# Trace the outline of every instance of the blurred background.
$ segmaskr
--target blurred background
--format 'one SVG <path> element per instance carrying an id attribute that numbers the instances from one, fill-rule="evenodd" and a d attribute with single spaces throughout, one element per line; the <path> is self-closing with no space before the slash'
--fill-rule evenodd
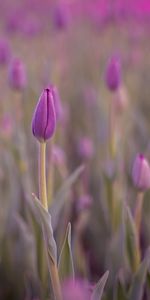
<path id="1" fill-rule="evenodd" d="M 57 129 L 53 142 L 48 143 L 47 152 L 47 169 L 48 195 L 57 200 L 49 204 L 59 253 L 67 224 L 70 220 L 72 224 L 74 264 L 77 276 L 86 278 L 92 283 L 96 282 L 106 270 L 110 270 L 108 290 L 104 299 L 110 299 L 114 284 L 121 273 L 124 286 L 128 289 L 132 271 L 126 257 L 124 242 L 124 218 L 122 214 L 124 203 L 128 203 L 132 213 L 135 207 L 137 193 L 131 179 L 131 171 L 133 159 L 137 153 L 142 152 L 150 160 L 150 127 L 149 123 L 150 99 L 149 85 L 150 81 L 150 4 L 148 0 L 108 0 L 64 0 L 58 1 L 46 0 L 42 1 L 38 0 L 6 1 L 0 3 L 0 201 L 1 205 L 0 216 L 0 250 L 1 254 L 0 277 L 0 299 L 14 299 L 32 299 L 32 294 L 39 295 L 41 290 L 38 277 L 38 263 L 36 246 L 26 213 L 26 199 L 31 198 L 32 193 L 38 194 L 38 144 L 32 134 L 31 127 L 31 122 L 34 109 L 42 90 L 49 84 L 53 84 L 57 87 L 60 99 Z M 150 211 L 149 192 L 145 192 L 141 237 L 141 255 L 143 259 L 150 240 L 150 228 L 149 215 Z M 120 85 L 116 93 L 110 89 L 105 76 L 110 57 L 118 57 L 120 64 Z M 22 277 L 24 269 L 28 279 L 34 277 L 30 285 L 31 297 L 25 298 L 25 293 L 20 290 L 15 294 L 18 287 L 13 275 L 15 268 L 19 268 L 23 287 L 27 285 Z M 109 148 L 110 140 L 113 136 L 114 147 L 113 155 Z M 68 188 L 64 184 L 70 177 L 70 173 L 74 176 Z M 112 197 L 115 208 L 113 218 L 111 202 Z M 28 249 L 32 249 L 32 257 L 28 257 Z M 84 170 L 78 169 L 84 164 Z M 113 110 L 113 119 L 110 117 Z"/>

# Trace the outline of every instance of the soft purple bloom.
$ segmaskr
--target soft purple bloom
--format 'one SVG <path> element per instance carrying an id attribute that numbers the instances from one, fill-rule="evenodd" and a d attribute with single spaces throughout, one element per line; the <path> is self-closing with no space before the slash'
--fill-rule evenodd
<path id="1" fill-rule="evenodd" d="M 144 156 L 145 155 L 139 154 L 138 154 L 135 159 L 133 164 L 132 173 L 132 179 L 135 186 L 137 188 L 142 191 L 144 191 L 150 188 L 150 166 L 148 162 Z"/>
<path id="2" fill-rule="evenodd" d="M 40 142 L 44 142 L 53 136 L 55 129 L 56 123 L 56 119 L 54 103 L 53 92 L 50 88 L 46 88 L 41 95 L 38 102 L 33 116 L 32 123 L 32 130 L 33 134 Z"/>
<path id="3" fill-rule="evenodd" d="M 94 146 L 92 140 L 88 137 L 84 137 L 80 139 L 77 146 L 78 153 L 81 158 L 86 159 L 91 159 L 93 157 L 94 153 Z"/>
<path id="4" fill-rule="evenodd" d="M 7 64 L 9 62 L 11 54 L 10 46 L 7 40 L 3 39 L 1 39 L 0 42 L 0 64 Z"/>
<path id="5" fill-rule="evenodd" d="M 70 279 L 65 282 L 64 282 L 62 290 L 63 294 L 63 300 L 90 300 L 90 296 L 89 287 L 87 283 L 85 281 L 81 280 L 76 280 L 74 281 Z"/>
<path id="6" fill-rule="evenodd" d="M 121 68 L 120 59 L 118 57 L 114 56 L 109 60 L 107 67 L 106 66 L 106 71 L 105 78 L 106 84 L 109 90 L 114 91 L 115 91 L 120 87 L 121 81 Z"/>
<path id="7" fill-rule="evenodd" d="M 69 21 L 69 17 L 68 12 L 65 6 L 63 5 L 57 5 L 54 10 L 53 17 L 54 26 L 58 29 L 66 29 L 68 25 Z"/>
<path id="8" fill-rule="evenodd" d="M 81 195 L 78 200 L 77 203 L 77 208 L 78 212 L 80 212 L 90 208 L 92 203 L 92 197 L 88 194 L 83 194 L 85 195 Z"/>
<path id="9" fill-rule="evenodd" d="M 10 85 L 13 89 L 20 90 L 24 89 L 25 88 L 27 84 L 27 80 L 26 69 L 24 64 L 20 59 L 16 58 L 12 61 L 12 62 L 9 69 L 9 81 Z"/>
<path id="10" fill-rule="evenodd" d="M 41 29 L 40 22 L 39 24 L 38 20 L 33 18 L 34 19 L 28 18 L 22 23 L 21 28 L 22 34 L 23 32 L 26 36 L 31 37 L 35 36 L 40 33 Z"/>

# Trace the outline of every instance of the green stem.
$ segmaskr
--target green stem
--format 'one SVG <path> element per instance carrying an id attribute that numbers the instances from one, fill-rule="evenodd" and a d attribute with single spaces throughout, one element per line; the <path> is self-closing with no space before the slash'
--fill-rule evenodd
<path id="1" fill-rule="evenodd" d="M 137 230 L 138 237 L 140 237 L 141 225 L 142 218 L 142 214 L 143 202 L 144 196 L 143 192 L 138 192 L 136 201 L 135 216 L 134 216 L 136 228 Z"/>
<path id="2" fill-rule="evenodd" d="M 48 211 L 47 191 L 46 182 L 46 143 L 40 143 L 39 162 L 39 192 L 40 200 L 44 208 Z M 49 262 L 49 267 L 50 275 L 53 289 L 54 297 L 55 295 L 55 300 L 60 300 L 62 299 L 61 294 L 61 287 L 58 273 L 58 269 L 57 264 L 50 259 Z"/>
<path id="3" fill-rule="evenodd" d="M 53 144 L 51 147 L 49 156 L 50 166 L 48 170 L 48 204 L 51 205 L 53 200 L 53 195 L 54 179 L 54 164 L 52 158 L 52 150 Z"/>
<path id="4" fill-rule="evenodd" d="M 46 182 L 46 143 L 44 142 L 42 143 L 40 143 L 39 161 L 39 197 L 42 204 L 44 208 L 48 211 L 47 193 Z"/>
<path id="5" fill-rule="evenodd" d="M 58 268 L 56 264 L 56 262 L 55 264 L 51 258 L 49 260 L 49 266 L 51 279 L 53 290 L 55 300 L 62 300 L 61 289 L 60 281 L 59 279 Z"/>

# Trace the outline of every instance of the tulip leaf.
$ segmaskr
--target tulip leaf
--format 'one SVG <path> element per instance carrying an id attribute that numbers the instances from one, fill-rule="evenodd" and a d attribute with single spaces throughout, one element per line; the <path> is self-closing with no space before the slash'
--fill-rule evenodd
<path id="1" fill-rule="evenodd" d="M 129 292 L 129 300 L 142 300 L 143 298 L 144 287 L 146 282 L 148 270 L 150 265 L 150 248 L 149 248 L 145 257 L 143 261 L 140 265 L 133 279 L 133 282 Z"/>
<path id="2" fill-rule="evenodd" d="M 56 195 L 54 198 L 54 200 L 52 205 L 50 209 L 51 214 L 52 218 L 52 223 L 54 231 L 56 229 L 59 217 L 61 211 L 65 202 L 66 201 L 72 185 L 74 184 L 77 179 L 83 171 L 84 169 L 84 165 L 81 165 L 68 177 L 62 186 L 56 194 Z"/>
<path id="3" fill-rule="evenodd" d="M 137 269 L 139 265 L 140 261 L 140 255 L 138 239 L 135 223 L 133 218 L 129 207 L 126 207 L 125 222 L 126 240 L 126 244 L 127 256 L 130 267 L 133 272 L 135 272 Z"/>
<path id="4" fill-rule="evenodd" d="M 67 228 L 64 240 L 60 254 L 58 265 L 59 274 L 61 279 L 63 280 L 66 278 L 70 278 L 70 277 L 74 278 L 74 269 L 72 253 L 71 246 L 71 224 L 69 223 L 67 227 Z"/>
<path id="5" fill-rule="evenodd" d="M 51 222 L 51 216 L 48 211 L 46 211 L 44 207 L 41 204 L 38 198 L 34 195 L 34 201 L 32 202 L 37 211 L 37 214 L 41 223 L 42 228 L 41 228 L 45 234 L 47 241 L 47 245 L 49 254 L 51 255 L 51 259 L 55 262 L 57 261 L 57 249 L 55 240 L 53 234 L 53 230 Z"/>
<path id="6" fill-rule="evenodd" d="M 109 271 L 106 271 L 102 277 L 100 279 L 96 285 L 93 291 L 91 298 L 91 300 L 101 300 L 103 292 L 107 279 L 108 279 Z"/>
<path id="7" fill-rule="evenodd" d="M 112 299 L 117 300 L 128 300 L 127 297 L 125 290 L 119 278 L 118 278 L 115 289 L 114 294 L 114 298 Z"/>

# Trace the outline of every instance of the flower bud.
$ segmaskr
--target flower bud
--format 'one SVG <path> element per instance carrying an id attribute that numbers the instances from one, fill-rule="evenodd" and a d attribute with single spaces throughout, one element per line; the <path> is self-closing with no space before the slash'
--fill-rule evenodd
<path id="1" fill-rule="evenodd" d="M 56 119 L 54 103 L 53 94 L 52 90 L 50 88 L 46 88 L 41 95 L 38 102 L 33 116 L 32 123 L 32 130 L 33 134 L 40 142 L 44 142 L 53 136 L 55 129 L 56 123 Z"/>
<path id="2" fill-rule="evenodd" d="M 93 200 L 91 196 L 92 195 L 87 194 L 83 194 L 85 195 L 81 195 L 78 199 L 77 204 L 77 211 L 80 212 L 84 211 L 90 208 L 92 204 Z"/>
<path id="3" fill-rule="evenodd" d="M 65 6 L 63 5 L 59 5 L 59 6 L 57 5 L 54 10 L 53 17 L 53 22 L 56 29 L 61 30 L 66 29 L 68 27 L 69 19 L 69 15 L 67 10 Z"/>
<path id="4" fill-rule="evenodd" d="M 133 162 L 132 175 L 132 179 L 135 186 L 135 187 L 141 191 L 145 191 L 150 188 L 150 166 L 148 162 L 145 157 L 141 154 L 138 154 L 135 159 L 134 164 Z"/>
<path id="5" fill-rule="evenodd" d="M 79 139 L 77 146 L 77 150 L 79 155 L 82 159 L 91 159 L 93 157 L 94 153 L 94 147 L 93 142 L 90 138 L 85 136 L 85 137 Z"/>
<path id="6" fill-rule="evenodd" d="M 80 279 L 75 279 L 75 281 L 71 280 L 73 279 L 69 279 L 63 283 L 62 292 L 63 296 L 63 300 L 77 300 L 75 299 L 82 300 L 89 300 L 91 295 L 90 296 L 89 288 L 88 284 L 84 281 Z"/>
<path id="7" fill-rule="evenodd" d="M 121 67 L 119 58 L 113 56 L 108 63 L 106 70 L 105 78 L 106 84 L 109 90 L 111 91 L 115 91 L 119 88 L 121 81 Z"/>
<path id="8" fill-rule="evenodd" d="M 27 80 L 25 66 L 21 60 L 16 58 L 15 58 L 12 63 L 9 70 L 9 81 L 12 88 L 17 90 L 21 90 L 25 88 L 27 84 Z"/>

